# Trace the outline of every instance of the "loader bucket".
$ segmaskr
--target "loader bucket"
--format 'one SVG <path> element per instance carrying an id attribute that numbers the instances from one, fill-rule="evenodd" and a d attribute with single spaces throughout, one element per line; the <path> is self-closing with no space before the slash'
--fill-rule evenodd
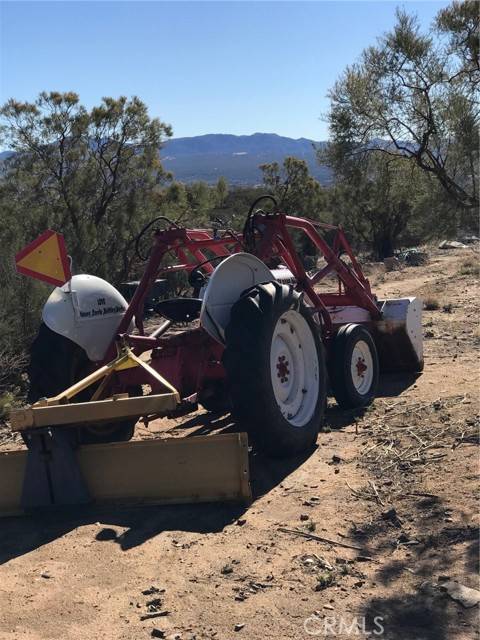
<path id="1" fill-rule="evenodd" d="M 418 372 L 423 369 L 423 335 L 421 321 L 423 303 L 421 299 L 414 297 L 394 299 L 379 300 L 378 305 L 382 314 L 380 319 L 374 323 L 373 331 L 379 357 L 381 370 L 385 372 L 409 371 Z"/>

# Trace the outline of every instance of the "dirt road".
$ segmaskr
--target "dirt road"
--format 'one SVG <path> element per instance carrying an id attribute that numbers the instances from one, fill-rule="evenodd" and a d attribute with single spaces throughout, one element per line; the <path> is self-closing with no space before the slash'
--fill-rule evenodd
<path id="1" fill-rule="evenodd" d="M 282 639 L 379 637 L 390 640 L 469 640 L 476 637 L 478 606 L 466 608 L 446 594 L 449 578 L 478 589 L 478 361 L 480 302 L 475 267 L 464 266 L 471 251 L 432 255 L 429 265 L 372 276 L 375 291 L 382 295 L 422 295 L 437 309 L 425 312 L 425 372 L 419 377 L 390 376 L 383 380 L 379 399 L 363 416 L 340 412 L 332 399 L 327 412 L 327 423 L 314 452 L 287 463 L 252 455 L 251 468 L 254 501 L 248 508 L 220 505 L 95 510 L 72 517 L 46 516 L 41 519 L 5 519 L 0 525 L 0 639 L 76 639 L 137 640 L 153 637 L 192 639 Z M 154 425 L 154 432 L 170 428 L 170 435 L 226 429 L 230 424 L 229 416 L 215 418 L 201 413 L 192 418 Z M 331 544 L 280 530 L 293 529 L 341 543 Z M 4 448 L 19 446 L 4 435 Z M 153 437 L 151 433 L 139 429 L 139 437 Z"/>

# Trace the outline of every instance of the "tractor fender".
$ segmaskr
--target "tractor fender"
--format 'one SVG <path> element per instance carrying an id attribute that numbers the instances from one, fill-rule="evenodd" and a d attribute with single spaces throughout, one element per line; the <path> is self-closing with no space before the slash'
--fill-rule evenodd
<path id="1" fill-rule="evenodd" d="M 224 259 L 215 269 L 204 292 L 200 317 L 201 324 L 210 336 L 223 345 L 225 340 L 225 329 L 230 319 L 230 312 L 231 308 L 241 296 L 244 291 L 258 284 L 273 281 L 275 277 L 268 267 L 257 257 L 248 253 L 239 252 Z"/>
<path id="2" fill-rule="evenodd" d="M 42 319 L 49 329 L 69 339 L 78 345 L 84 350 L 91 361 L 101 361 L 129 304 L 116 288 L 101 278 L 92 275 L 80 274 L 74 276 L 65 285 L 54 289 L 44 306 L 42 314 Z"/>

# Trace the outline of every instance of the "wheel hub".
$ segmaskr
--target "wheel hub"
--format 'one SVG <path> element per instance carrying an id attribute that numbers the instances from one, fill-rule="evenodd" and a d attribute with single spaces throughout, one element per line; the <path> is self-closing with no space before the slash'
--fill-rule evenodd
<path id="1" fill-rule="evenodd" d="M 365 373 L 366 372 L 368 368 L 363 357 L 359 357 L 356 364 L 357 371 L 357 375 L 363 378 Z"/>
<path id="2" fill-rule="evenodd" d="M 373 380 L 373 360 L 371 351 L 369 346 L 364 340 L 359 340 L 354 347 L 351 358 L 351 374 L 353 384 L 358 393 L 364 395 L 369 393 Z"/>
<path id="3" fill-rule="evenodd" d="M 277 369 L 277 376 L 282 383 L 288 382 L 288 378 L 290 371 L 288 367 L 289 363 L 285 356 L 281 355 L 279 357 L 276 365 Z"/>

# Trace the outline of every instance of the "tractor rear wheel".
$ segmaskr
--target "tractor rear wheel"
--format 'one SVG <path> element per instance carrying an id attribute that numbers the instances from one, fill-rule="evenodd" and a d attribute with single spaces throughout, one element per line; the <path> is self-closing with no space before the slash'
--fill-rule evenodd
<path id="1" fill-rule="evenodd" d="M 314 445 L 322 422 L 326 389 L 326 377 L 324 353 L 318 330 L 300 294 L 291 287 L 272 282 L 255 286 L 244 294 L 232 307 L 230 322 L 226 329 L 226 346 L 223 357 L 223 363 L 226 370 L 234 416 L 249 433 L 258 447 L 273 457 L 283 457 L 296 454 Z"/>
<path id="2" fill-rule="evenodd" d="M 342 408 L 350 409 L 363 408 L 372 403 L 376 395 L 379 376 L 379 363 L 375 343 L 369 331 L 363 326 L 356 324 L 347 324 L 340 329 L 334 339 L 330 356 L 329 372 L 331 385 L 334 397 Z"/>
<path id="3" fill-rule="evenodd" d="M 90 362 L 85 351 L 78 345 L 72 341 L 54 332 L 42 323 L 30 350 L 30 363 L 28 369 L 30 385 L 28 396 L 28 402 L 33 403 L 41 398 L 55 396 L 84 377 L 89 373 L 88 368 Z M 118 422 L 99 425 L 78 425 L 77 429 L 79 444 L 87 444 L 124 441 L 130 440 L 133 435 L 136 420 L 129 419 Z M 91 386 L 76 397 L 78 401 L 88 401 L 95 387 Z M 129 390 L 130 395 L 142 395 L 142 389 L 136 387 Z"/>

